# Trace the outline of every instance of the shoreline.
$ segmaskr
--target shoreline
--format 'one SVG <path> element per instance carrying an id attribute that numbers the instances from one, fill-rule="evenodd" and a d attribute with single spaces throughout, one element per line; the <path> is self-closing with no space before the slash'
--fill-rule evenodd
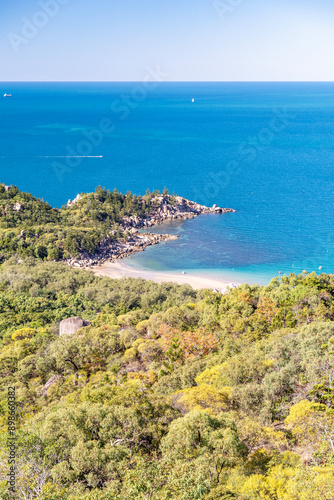
<path id="1" fill-rule="evenodd" d="M 149 213 L 140 216 L 136 215 L 130 215 L 124 216 L 118 226 L 118 229 L 114 229 L 100 241 L 98 251 L 93 254 L 82 252 L 79 259 L 70 257 L 66 261 L 70 266 L 77 267 L 90 267 L 98 265 L 102 265 L 110 260 L 114 262 L 120 259 L 126 258 L 144 250 L 149 246 L 178 239 L 178 235 L 153 233 L 146 230 L 151 227 L 157 227 L 165 222 L 179 220 L 185 220 L 192 219 L 202 214 L 223 214 L 236 212 L 236 210 L 229 208 L 224 208 L 218 207 L 215 203 L 212 207 L 208 207 L 175 195 L 162 195 L 158 194 L 150 198 L 150 206 Z M 71 207 L 82 204 L 83 196 L 79 194 L 73 201 L 69 200 L 66 207 Z M 139 232 L 144 229 L 147 232 Z M 121 234 L 117 233 L 121 230 Z"/>
<path id="2" fill-rule="evenodd" d="M 221 291 L 225 290 L 227 286 L 232 283 L 227 279 L 215 279 L 211 276 L 207 275 L 185 274 L 173 272 L 145 270 L 129 266 L 119 261 L 114 262 L 108 261 L 100 265 L 90 266 L 87 269 L 91 270 L 96 276 L 106 276 L 113 279 L 128 278 L 140 278 L 158 283 L 167 282 L 171 282 L 179 284 L 188 284 L 195 289 L 211 289 Z M 240 283 L 235 282 L 234 285 L 239 285 Z"/>

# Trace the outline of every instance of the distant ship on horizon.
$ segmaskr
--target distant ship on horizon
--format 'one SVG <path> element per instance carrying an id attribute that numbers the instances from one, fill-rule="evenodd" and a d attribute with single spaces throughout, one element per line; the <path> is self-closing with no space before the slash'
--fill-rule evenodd
<path id="1" fill-rule="evenodd" d="M 12 94 L 6 94 L 5 92 L 4 97 L 12 97 Z"/>

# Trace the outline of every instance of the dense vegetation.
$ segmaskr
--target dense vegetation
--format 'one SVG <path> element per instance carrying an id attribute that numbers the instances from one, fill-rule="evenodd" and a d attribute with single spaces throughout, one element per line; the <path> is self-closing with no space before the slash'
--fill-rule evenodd
<path id="1" fill-rule="evenodd" d="M 60 209 L 52 208 L 48 203 L 34 197 L 30 194 L 22 192 L 15 186 L 6 187 L 0 184 L 0 261 L 6 259 L 15 253 L 23 257 L 34 257 L 39 259 L 57 261 L 68 258 L 83 255 L 92 255 L 97 252 L 100 242 L 107 237 L 111 240 L 118 239 L 123 236 L 120 226 L 123 217 L 131 215 L 143 216 L 149 213 L 154 203 L 154 198 L 158 191 L 152 193 L 148 191 L 145 196 L 138 196 L 128 192 L 125 196 L 116 190 L 112 191 L 97 187 L 94 193 L 82 194 L 82 198 L 71 206 L 65 206 Z M 166 188 L 163 193 L 168 194 Z"/>
<path id="2" fill-rule="evenodd" d="M 243 285 L 224 295 L 208 291 L 195 292 L 190 287 L 170 284 L 159 285 L 141 280 L 97 278 L 88 272 L 70 269 L 63 264 L 29 259 L 20 263 L 13 257 L 2 266 L 0 274 L 0 317 L 2 337 L 0 361 L 1 417 L 1 471 L 6 471 L 8 451 L 6 446 L 7 406 L 7 388 L 15 386 L 18 400 L 17 461 L 18 469 L 16 498 L 51 500 L 185 500 L 244 499 L 309 500 L 334 499 L 334 276 L 311 274 L 274 279 L 265 287 Z M 59 320 L 75 315 L 91 321 L 91 325 L 70 336 L 58 336 Z M 6 472 L 1 472 L 0 497 L 7 500 Z M 58 211 L 47 209 L 44 217 L 59 217 Z"/>

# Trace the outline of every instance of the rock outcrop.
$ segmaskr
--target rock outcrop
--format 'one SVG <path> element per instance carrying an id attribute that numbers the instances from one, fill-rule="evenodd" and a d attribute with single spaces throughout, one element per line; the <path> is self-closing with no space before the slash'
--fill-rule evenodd
<path id="1" fill-rule="evenodd" d="M 60 327 L 59 334 L 62 335 L 70 335 L 75 333 L 82 327 L 91 325 L 91 323 L 79 317 L 72 317 L 65 319 L 60 322 Z"/>
<path id="2" fill-rule="evenodd" d="M 79 194 L 77 194 L 77 195 L 73 201 L 72 201 L 69 199 L 67 203 L 67 206 L 70 207 L 74 204 L 78 202 L 78 201 L 82 199 L 82 196 Z"/>
<path id="3" fill-rule="evenodd" d="M 13 209 L 15 211 L 20 212 L 22 208 L 22 204 L 18 202 L 14 204 Z"/>
<path id="4" fill-rule="evenodd" d="M 41 395 L 44 396 L 48 395 L 47 394 L 47 392 L 50 388 L 52 386 L 58 382 L 59 376 L 55 375 L 52 375 L 43 387 L 41 391 Z"/>
<path id="5" fill-rule="evenodd" d="M 79 259 L 68 259 L 67 262 L 71 267 L 87 267 L 100 264 L 107 260 L 113 261 L 130 256 L 140 251 L 144 251 L 147 246 L 178 239 L 178 235 L 160 234 L 148 232 L 138 232 L 141 230 L 158 225 L 166 221 L 182 219 L 192 219 L 202 214 L 217 214 L 235 212 L 235 210 L 228 208 L 221 208 L 216 205 L 209 207 L 202 205 L 179 196 L 160 195 L 152 198 L 150 211 L 147 215 L 140 217 L 136 215 L 128 216 L 123 217 L 122 221 L 119 226 L 119 231 L 124 235 L 116 240 L 117 231 L 110 231 L 109 236 L 100 242 L 98 252 L 94 255 L 82 254 Z M 82 198 L 79 194 L 73 201 L 69 201 L 67 205 L 70 207 Z"/>
<path id="6" fill-rule="evenodd" d="M 216 205 L 212 207 L 208 207 L 178 196 L 174 197 L 168 196 L 156 196 L 152 201 L 153 206 L 149 214 L 144 218 L 140 218 L 136 216 L 124 217 L 122 225 L 124 229 L 149 227 L 160 224 L 166 220 L 187 219 L 191 219 L 201 214 L 211 214 L 235 212 L 235 210 L 228 208 L 221 208 Z"/>

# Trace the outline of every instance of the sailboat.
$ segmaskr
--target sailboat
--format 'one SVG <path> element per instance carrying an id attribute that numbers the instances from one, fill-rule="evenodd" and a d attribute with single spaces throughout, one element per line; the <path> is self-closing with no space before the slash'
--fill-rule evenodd
<path id="1" fill-rule="evenodd" d="M 5 92 L 4 97 L 12 97 L 12 95 L 10 94 L 6 94 Z"/>
<path id="2" fill-rule="evenodd" d="M 192 103 L 196 102 L 195 101 L 194 97 L 192 100 Z"/>

